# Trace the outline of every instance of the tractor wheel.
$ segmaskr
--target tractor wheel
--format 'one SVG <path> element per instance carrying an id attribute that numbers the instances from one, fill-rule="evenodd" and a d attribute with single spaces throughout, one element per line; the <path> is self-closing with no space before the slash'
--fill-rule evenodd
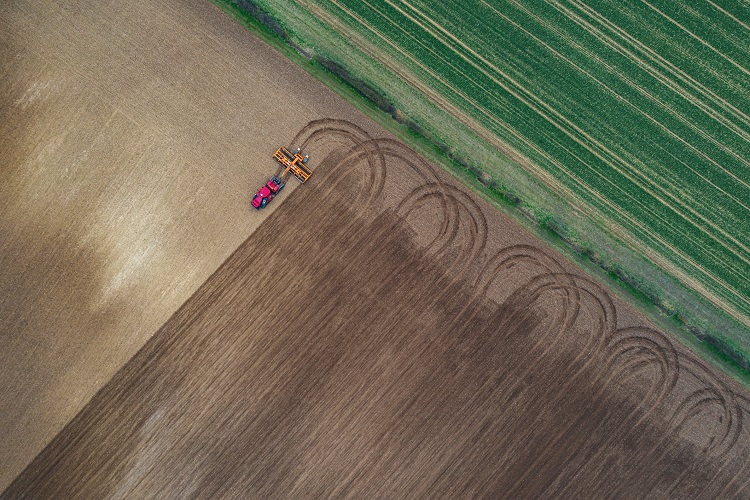
<path id="1" fill-rule="evenodd" d="M 260 206 L 260 208 L 265 208 L 267 206 L 268 200 L 267 198 L 264 198 L 261 203 Z"/>

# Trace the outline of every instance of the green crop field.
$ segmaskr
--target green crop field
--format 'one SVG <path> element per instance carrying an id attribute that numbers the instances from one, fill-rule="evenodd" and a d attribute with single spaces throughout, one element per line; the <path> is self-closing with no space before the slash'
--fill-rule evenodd
<path id="1" fill-rule="evenodd" d="M 663 288 L 670 306 L 700 316 L 703 307 L 727 316 L 736 327 L 728 336 L 746 353 L 750 352 L 750 133 L 750 4 L 745 0 L 690 1 L 684 0 L 510 1 L 280 0 L 256 2 L 282 26 L 289 40 L 311 56 L 330 61 L 381 94 L 432 139 L 450 146 L 451 153 L 514 190 L 525 202 L 555 215 L 569 229 L 653 288 Z M 677 292 L 657 277 L 662 274 L 675 278 L 689 293 Z"/>

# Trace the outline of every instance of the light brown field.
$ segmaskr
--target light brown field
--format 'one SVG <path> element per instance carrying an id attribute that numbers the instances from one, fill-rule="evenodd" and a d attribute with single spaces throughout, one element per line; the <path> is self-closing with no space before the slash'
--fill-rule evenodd
<path id="1" fill-rule="evenodd" d="M 65 8 L 7 4 L 0 8 L 3 74 L 0 198 L 0 333 L 3 342 L 0 453 L 4 498 L 279 496 L 422 497 L 670 496 L 715 498 L 747 495 L 749 432 L 743 425 L 750 403 L 740 388 L 648 324 L 646 320 L 498 212 L 458 186 L 251 37 L 210 5 L 189 2 L 113 4 L 76 12 Z M 268 156 L 279 143 L 304 145 L 316 160 L 314 178 L 261 213 L 248 211 L 248 195 L 274 167 Z M 37 25 L 47 15 L 55 24 Z"/>
<path id="2" fill-rule="evenodd" d="M 104 2 L 83 6 L 74 3 L 4 2 L 0 6 L 0 349 L 0 490 L 4 488 L 198 287 L 278 205 L 274 202 L 262 214 L 249 211 L 249 196 L 275 169 L 272 153 L 279 144 L 287 144 L 303 123 L 322 116 L 360 117 L 347 105 L 206 2 Z"/>

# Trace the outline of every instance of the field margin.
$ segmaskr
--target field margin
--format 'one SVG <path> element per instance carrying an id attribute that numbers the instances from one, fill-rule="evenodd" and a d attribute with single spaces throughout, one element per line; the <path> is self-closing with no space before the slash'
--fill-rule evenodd
<path id="1" fill-rule="evenodd" d="M 432 134 L 393 104 L 386 93 L 353 74 L 339 63 L 308 49 L 296 39 L 296 35 L 254 0 L 212 0 L 212 2 L 257 36 L 283 54 L 380 125 L 406 143 L 418 153 L 447 171 L 525 228 L 576 263 L 588 273 L 607 284 L 608 288 L 633 305 L 655 323 L 703 357 L 718 366 L 735 380 L 750 388 L 750 354 L 736 342 L 686 310 L 673 304 L 643 278 L 630 271 L 590 239 L 582 237 L 554 214 L 521 197 L 513 187 L 495 178 L 465 158 L 451 145 Z M 715 307 L 704 299 L 676 282 L 697 304 L 710 309 Z M 741 324 L 726 315 L 722 318 L 739 331 L 744 330 Z"/>

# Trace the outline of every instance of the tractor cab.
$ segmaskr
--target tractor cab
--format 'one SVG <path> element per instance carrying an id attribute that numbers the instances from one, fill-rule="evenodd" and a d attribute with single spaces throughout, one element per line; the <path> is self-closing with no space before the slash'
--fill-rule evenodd
<path id="1" fill-rule="evenodd" d="M 259 189 L 253 197 L 251 204 L 255 209 L 259 210 L 266 207 L 269 202 L 282 190 L 285 184 L 280 178 L 273 176 L 268 180 L 264 186 Z"/>

